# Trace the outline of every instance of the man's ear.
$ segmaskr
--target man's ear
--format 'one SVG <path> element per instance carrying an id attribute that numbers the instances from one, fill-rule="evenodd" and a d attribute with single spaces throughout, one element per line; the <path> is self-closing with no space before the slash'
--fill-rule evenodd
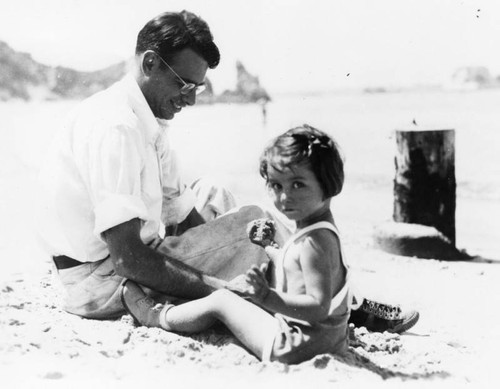
<path id="1" fill-rule="evenodd" d="M 154 70 L 154 68 L 157 64 L 156 57 L 154 53 L 150 51 L 144 54 L 142 60 L 141 65 L 142 71 L 145 76 L 150 76 L 152 71 Z"/>

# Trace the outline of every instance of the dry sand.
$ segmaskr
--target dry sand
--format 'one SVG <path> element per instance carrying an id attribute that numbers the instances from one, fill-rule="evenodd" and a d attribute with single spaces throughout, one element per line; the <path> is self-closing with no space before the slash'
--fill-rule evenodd
<path id="1" fill-rule="evenodd" d="M 457 386 L 469 384 L 491 386 L 500 379 L 500 374 L 496 368 L 499 340 L 496 324 L 498 317 L 500 263 L 477 259 L 467 262 L 445 262 L 393 256 L 373 249 L 367 241 L 365 245 L 359 243 L 355 246 L 347 245 L 350 256 L 356 258 L 354 267 L 359 285 L 372 296 L 382 296 L 385 301 L 396 301 L 416 307 L 422 315 L 418 325 L 404 335 L 369 333 L 363 328 L 354 330 L 349 354 L 344 358 L 324 354 L 297 366 L 288 366 L 277 363 L 262 363 L 248 353 L 221 327 L 195 336 L 185 337 L 160 330 L 134 326 L 131 317 L 127 315 L 116 321 L 86 320 L 59 310 L 58 285 L 49 263 L 32 274 L 15 274 L 1 283 L 0 306 L 0 375 L 8 387 L 49 387 L 70 384 L 79 387 L 90 383 L 99 387 L 111 386 L 130 387 L 146 382 L 152 384 L 177 382 L 186 387 L 239 387 L 285 385 L 295 388 L 313 384 L 322 387 L 336 383 L 356 386 L 368 382 L 372 385 L 441 385 Z"/>
<path id="2" fill-rule="evenodd" d="M 498 247 L 498 231 L 491 228 L 499 223 L 492 215 L 500 208 L 494 199 L 458 198 L 458 241 L 467 243 L 470 254 L 480 253 L 487 257 L 465 262 L 447 262 L 395 256 L 375 249 L 371 240 L 373 228 L 391 216 L 391 192 L 390 177 L 383 186 L 363 175 L 363 181 L 348 181 L 345 190 L 333 206 L 358 285 L 366 295 L 379 300 L 399 303 L 419 309 L 421 316 L 419 323 L 405 335 L 368 333 L 364 328 L 354 331 L 349 353 L 345 359 L 325 354 L 296 366 L 260 362 L 248 353 L 221 327 L 196 336 L 186 337 L 155 329 L 134 326 L 129 315 L 115 321 L 86 320 L 59 310 L 58 286 L 53 277 L 51 263 L 43 260 L 30 238 L 31 196 L 35 193 L 34 178 L 41 154 L 53 132 L 54 122 L 62 116 L 68 104 L 62 106 L 47 104 L 39 107 L 21 104 L 0 106 L 2 122 L 7 130 L 0 134 L 1 177 L 6 189 L 0 203 L 0 220 L 2 272 L 0 276 L 0 388 L 61 387 L 116 387 L 155 386 L 236 388 L 245 387 L 283 387 L 298 388 L 343 386 L 348 387 L 370 386 L 419 387 L 498 387 L 500 376 L 498 357 L 500 338 L 498 329 L 500 298 L 500 256 L 493 251 L 485 254 L 484 247 Z M 255 160 L 254 152 L 262 145 L 254 145 L 249 148 L 228 148 L 218 164 L 203 166 L 213 172 L 231 160 L 233 169 L 224 177 L 239 200 L 253 200 L 262 195 L 253 189 L 263 184 L 255 173 L 255 164 L 239 162 Z M 212 161 L 214 155 L 208 141 L 218 142 L 225 137 L 228 143 L 237 145 L 239 135 L 233 132 L 235 125 L 229 119 L 223 131 L 207 124 L 195 136 L 203 141 L 207 155 L 195 148 L 201 160 Z M 188 126 L 204 122 L 186 115 L 182 136 L 194 136 Z M 359 172 L 370 154 L 367 150 L 360 159 Z M 345 147 L 353 162 L 357 150 Z M 246 114 L 251 108 L 231 107 Z M 213 111 L 205 108 L 195 112 L 200 115 Z M 28 122 L 18 121 L 23 116 Z"/>

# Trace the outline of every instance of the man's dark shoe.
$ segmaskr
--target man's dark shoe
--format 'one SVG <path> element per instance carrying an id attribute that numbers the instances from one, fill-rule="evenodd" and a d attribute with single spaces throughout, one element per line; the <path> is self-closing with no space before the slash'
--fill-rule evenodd
<path id="1" fill-rule="evenodd" d="M 419 319 L 419 313 L 414 310 L 402 310 L 401 307 L 377 302 L 365 299 L 360 308 L 351 312 L 351 316 L 349 322 L 353 323 L 356 327 L 366 327 L 369 331 L 378 332 L 382 332 L 386 331 L 400 334 L 407 331 L 415 325 Z"/>
<path id="2" fill-rule="evenodd" d="M 121 300 L 123 305 L 127 311 L 133 318 L 137 324 L 149 327 L 159 327 L 159 315 L 164 305 L 159 305 L 145 293 L 139 285 L 127 279 L 122 285 L 120 293 L 121 293 Z"/>

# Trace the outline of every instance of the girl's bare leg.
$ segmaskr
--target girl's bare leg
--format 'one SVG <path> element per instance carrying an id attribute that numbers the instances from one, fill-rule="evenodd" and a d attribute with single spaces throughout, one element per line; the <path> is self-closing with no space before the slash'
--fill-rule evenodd
<path id="1" fill-rule="evenodd" d="M 241 342 L 256 355 L 262 359 L 263 353 L 273 339 L 277 329 L 277 323 L 273 316 L 255 305 L 239 297 L 235 294 L 227 290 L 219 290 L 206 297 L 172 307 L 166 312 L 166 320 L 170 330 L 187 333 L 198 332 L 209 327 L 216 320 L 221 320 Z"/>
<path id="2" fill-rule="evenodd" d="M 159 308 L 154 301 L 146 295 L 138 285 L 131 281 L 127 281 L 122 288 L 122 301 L 129 313 L 141 324 L 150 327 L 161 327 L 166 330 L 185 333 L 194 333 L 209 328 L 217 320 L 221 320 L 243 344 L 261 359 L 266 348 L 270 346 L 277 329 L 277 323 L 273 316 L 255 305 L 239 297 L 235 294 L 227 290 L 219 290 L 204 298 L 187 302 L 176 306 L 168 305 Z"/>

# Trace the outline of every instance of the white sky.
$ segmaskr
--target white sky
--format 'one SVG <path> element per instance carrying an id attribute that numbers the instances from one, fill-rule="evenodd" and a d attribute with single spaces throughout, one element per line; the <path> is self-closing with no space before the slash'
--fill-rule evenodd
<path id="1" fill-rule="evenodd" d="M 208 22 L 222 54 L 222 61 L 219 67 L 208 74 L 217 90 L 234 87 L 235 79 L 235 60 L 240 59 L 250 72 L 259 75 L 262 84 L 272 92 L 329 89 L 336 87 L 394 85 L 404 85 L 447 81 L 455 69 L 462 66 L 485 65 L 495 75 L 500 75 L 500 1 L 496 0 L 184 0 L 19 0 L 12 1 L 1 0 L 0 15 L 0 38 L 17 50 L 29 52 L 37 60 L 46 64 L 67 66 L 82 70 L 94 70 L 128 58 L 133 55 L 137 33 L 148 20 L 163 11 L 187 9 L 198 14 Z"/>

